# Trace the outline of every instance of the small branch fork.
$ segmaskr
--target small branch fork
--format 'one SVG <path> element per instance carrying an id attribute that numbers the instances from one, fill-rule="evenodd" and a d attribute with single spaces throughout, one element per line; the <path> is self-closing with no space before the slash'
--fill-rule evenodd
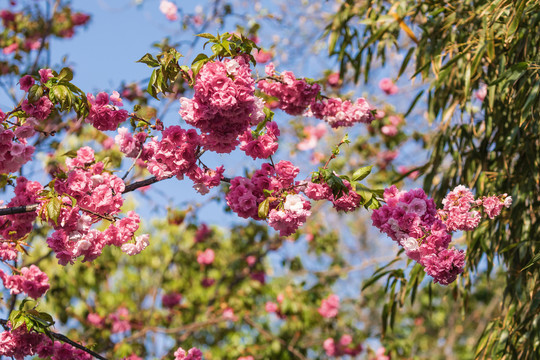
<path id="1" fill-rule="evenodd" d="M 56 333 L 51 331 L 50 333 L 52 337 L 58 340 L 71 345 L 74 347 L 79 349 L 91 355 L 95 358 L 102 360 L 107 360 L 106 358 L 95 352 L 78 343 L 73 341 L 64 335 L 59 333 Z M 8 320 L 0 319 L 0 323 L 5 329 L 7 326 Z"/>

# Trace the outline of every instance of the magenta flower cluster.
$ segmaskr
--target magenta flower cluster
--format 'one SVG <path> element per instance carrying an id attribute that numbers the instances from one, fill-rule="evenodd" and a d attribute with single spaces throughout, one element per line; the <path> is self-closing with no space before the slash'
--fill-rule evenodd
<path id="1" fill-rule="evenodd" d="M 19 294 L 23 292 L 35 299 L 40 298 L 49 288 L 49 277 L 35 265 L 30 265 L 30 267 L 24 267 L 20 270 L 22 275 L 8 275 L 0 269 L 0 276 L 5 288 L 10 289 L 10 294 Z"/>
<path id="2" fill-rule="evenodd" d="M 0 239 L 13 240 L 22 238 L 31 232 L 33 227 L 32 224 L 36 217 L 36 212 L 28 212 L 28 213 L 8 215 L 0 217 Z M 22 176 L 17 178 L 17 184 L 14 189 L 15 197 L 6 205 L 9 207 L 14 207 L 28 205 L 36 203 L 39 193 L 42 189 L 42 186 L 37 182 L 33 181 L 29 181 Z M 0 259 L 4 259 L 3 253 L 0 251 Z M 7 250 L 10 248 L 2 246 L 2 248 Z M 12 257 L 8 252 L 5 256 Z"/>
<path id="3" fill-rule="evenodd" d="M 266 159 L 275 153 L 278 148 L 278 138 L 280 134 L 279 128 L 275 122 L 268 122 L 265 127 L 266 132 L 259 136 L 255 136 L 249 128 L 239 137 L 240 143 L 240 149 L 246 153 L 246 155 L 250 156 L 254 159 Z"/>
<path id="4" fill-rule="evenodd" d="M 346 179 L 342 181 L 349 191 L 342 194 L 339 198 L 334 197 L 333 193 L 329 185 L 323 182 L 318 183 L 316 182 L 309 182 L 305 188 L 304 192 L 306 196 L 313 200 L 327 200 L 332 202 L 334 208 L 339 211 L 348 212 L 356 210 L 360 205 L 362 198 L 357 192 L 353 190 L 350 184 Z"/>
<path id="5" fill-rule="evenodd" d="M 65 160 L 68 170 L 66 179 L 57 179 L 54 186 L 54 190 L 61 195 L 62 207 L 57 221 L 49 220 L 55 231 L 47 240 L 49 247 L 55 252 L 60 264 L 73 263 L 75 258 L 84 256 L 83 261 L 92 261 L 100 255 L 104 246 L 109 245 L 121 247 L 123 251 L 131 255 L 139 252 L 148 245 L 148 237 L 143 236 L 136 239 L 135 247 L 129 246 L 129 242 L 134 238 L 134 233 L 138 229 L 140 220 L 138 215 L 133 212 L 128 212 L 127 217 L 117 220 L 114 216 L 118 214 L 123 203 L 122 194 L 125 188 L 124 182 L 117 176 L 105 171 L 103 162 L 95 162 L 93 150 L 87 146 L 77 150 L 77 157 Z M 104 232 L 91 228 L 93 224 L 103 219 L 114 220 Z M 46 206 L 48 199 L 43 199 L 42 206 Z"/>
<path id="6" fill-rule="evenodd" d="M 328 123 L 332 128 L 345 127 L 350 127 L 357 123 L 363 123 L 370 124 L 375 118 L 372 112 L 372 108 L 364 98 L 358 98 L 355 103 L 348 100 L 343 100 L 339 98 L 329 98 L 318 101 L 311 104 L 311 112 L 316 118 L 321 119 Z"/>
<path id="7" fill-rule="evenodd" d="M 174 353 L 175 358 L 173 359 L 176 360 L 202 360 L 202 353 L 199 349 L 194 347 L 190 349 L 186 352 L 183 348 L 179 347 Z"/>
<path id="8" fill-rule="evenodd" d="M 347 355 L 352 356 L 356 356 L 363 351 L 363 346 L 360 344 L 354 345 L 352 337 L 348 334 L 343 334 L 337 342 L 334 338 L 327 338 L 323 343 L 323 348 L 325 351 L 326 355 L 335 357 Z"/>
<path id="9" fill-rule="evenodd" d="M 33 127 L 29 125 L 18 127 L 14 132 L 8 129 L 0 131 L 0 173 L 4 174 L 16 172 L 26 163 L 31 160 L 33 154 L 35 149 L 33 146 L 27 144 L 26 138 L 31 137 L 34 133 Z M 0 123 L 4 121 L 4 115 L 0 110 Z"/>
<path id="10" fill-rule="evenodd" d="M 421 264 L 424 268 L 425 272 L 433 278 L 435 282 L 445 285 L 452 283 L 463 271 L 465 263 L 465 251 L 454 248 L 448 248 L 452 238 L 452 232 L 459 230 L 464 231 L 470 231 L 477 227 L 481 219 L 479 212 L 473 210 L 473 206 L 480 206 L 484 202 L 488 203 L 488 215 L 500 214 L 500 208 L 506 203 L 509 207 L 512 198 L 506 196 L 485 198 L 485 200 L 475 200 L 470 190 L 460 185 L 447 195 L 443 201 L 444 208 L 437 211 L 434 201 L 428 198 L 422 189 L 417 189 L 406 192 L 399 192 L 395 186 L 384 190 L 384 199 L 386 204 L 372 213 L 372 224 L 388 235 L 405 249 L 407 256 Z M 491 205 L 493 198 L 496 198 L 500 205 Z"/>
<path id="11" fill-rule="evenodd" d="M 84 351 L 76 348 L 69 344 L 56 341 L 54 342 L 44 334 L 33 332 L 28 332 L 25 325 L 23 325 L 14 330 L 1 332 L 0 335 L 0 356 L 5 356 L 18 360 L 22 360 L 29 356 L 37 355 L 39 358 L 61 360 L 90 360 L 94 358 L 91 355 Z"/>
<path id="12" fill-rule="evenodd" d="M 227 202 L 231 209 L 241 217 L 259 220 L 258 211 L 259 205 L 267 199 L 267 194 L 272 192 L 272 197 L 268 198 L 269 202 L 268 222 L 271 227 L 280 232 L 280 236 L 288 236 L 295 232 L 306 220 L 310 213 L 311 204 L 299 193 L 295 183 L 295 178 L 299 172 L 298 168 L 288 161 L 281 161 L 274 166 L 267 164 L 263 164 L 261 169 L 257 170 L 250 179 L 245 177 L 236 177 L 231 180 L 230 190 L 226 197 Z"/>
<path id="13" fill-rule="evenodd" d="M 125 109 L 119 109 L 119 106 L 124 106 L 118 92 L 114 91 L 111 96 L 104 92 L 100 92 L 95 97 L 91 94 L 87 94 L 88 101 L 91 103 L 89 114 L 84 121 L 93 125 L 97 129 L 102 131 L 109 130 L 116 130 L 121 122 L 122 123 L 128 118 L 129 114 Z"/>
<path id="14" fill-rule="evenodd" d="M 187 123 L 201 130 L 202 144 L 206 149 L 221 153 L 230 153 L 239 143 L 238 136 L 251 126 L 259 123 L 264 117 L 262 101 L 254 95 L 255 87 L 255 82 L 251 75 L 250 63 L 243 57 L 237 57 L 233 59 L 228 59 L 206 63 L 197 75 L 193 99 L 180 98 L 181 106 L 180 114 Z"/>
<path id="15" fill-rule="evenodd" d="M 284 71 L 279 78 L 274 79 L 262 80 L 258 82 L 258 86 L 262 91 L 268 95 L 278 99 L 278 107 L 282 110 L 291 115 L 301 115 L 316 98 L 320 91 L 320 85 L 316 83 L 312 84 L 308 84 L 305 80 L 296 78 L 293 72 L 289 71 Z M 274 77 L 273 65 L 267 67 L 267 75 Z"/>
<path id="16" fill-rule="evenodd" d="M 338 295 L 334 294 L 330 294 L 327 298 L 322 300 L 321 305 L 318 309 L 319 314 L 323 317 L 326 318 L 332 318 L 337 317 L 340 306 L 340 299 Z"/>

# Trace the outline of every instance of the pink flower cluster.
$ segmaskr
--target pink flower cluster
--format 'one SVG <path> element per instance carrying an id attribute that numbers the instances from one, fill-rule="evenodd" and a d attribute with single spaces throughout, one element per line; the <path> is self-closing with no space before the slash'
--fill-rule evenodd
<path id="1" fill-rule="evenodd" d="M 443 222 L 438 218 L 435 204 L 433 199 L 428 199 L 423 189 L 415 189 L 408 192 L 400 192 L 393 186 L 385 190 L 384 197 L 386 204 L 372 213 L 372 224 L 388 235 L 405 249 L 407 256 L 421 264 L 427 274 L 433 277 L 436 283 L 447 285 L 454 281 L 463 271 L 465 255 L 463 251 L 455 248 L 448 249 L 451 239 L 451 235 Z"/>
<path id="2" fill-rule="evenodd" d="M 31 136 L 34 134 L 32 126 L 22 126 L 13 131 L 8 129 L 0 132 L 0 173 L 4 174 L 18 171 L 24 164 L 31 160 L 33 154 L 35 149 L 33 146 L 27 145 L 26 138 Z M 18 142 L 14 141 L 17 137 Z"/>
<path id="3" fill-rule="evenodd" d="M 476 228 L 481 220 L 481 212 L 474 210 L 482 207 L 487 215 L 491 219 L 499 215 L 503 207 L 510 207 L 512 202 L 512 198 L 506 194 L 499 196 L 481 197 L 483 198 L 475 200 L 474 196 L 470 190 L 463 185 L 459 185 L 450 192 L 443 200 L 443 209 L 439 210 L 438 215 L 443 221 L 450 232 L 457 231 L 470 231 Z"/>
<path id="4" fill-rule="evenodd" d="M 118 135 L 116 135 L 114 139 L 115 143 L 119 146 L 121 152 L 122 152 L 128 157 L 132 158 L 136 158 L 142 148 L 145 141 L 147 137 L 147 133 L 143 132 L 139 132 L 134 136 L 130 133 L 128 129 L 124 127 L 118 128 Z"/>
<path id="5" fill-rule="evenodd" d="M 334 208 L 339 211 L 350 212 L 356 210 L 360 205 L 362 199 L 360 195 L 353 190 L 350 184 L 347 180 L 343 180 L 344 185 L 349 189 L 348 193 L 344 194 L 337 198 L 333 194 L 331 188 L 324 182 L 319 183 L 309 182 L 304 190 L 307 197 L 313 200 L 328 200 L 332 202 Z"/>
<path id="6" fill-rule="evenodd" d="M 337 316 L 340 305 L 340 299 L 338 295 L 334 294 L 330 294 L 327 298 L 322 300 L 321 305 L 318 309 L 319 314 L 325 318 L 333 318 Z"/>
<path id="7" fill-rule="evenodd" d="M 398 86 L 390 79 L 388 78 L 383 78 L 379 83 L 379 88 L 383 91 L 388 95 L 392 95 L 397 93 L 399 90 Z"/>
<path id="8" fill-rule="evenodd" d="M 162 297 L 162 303 L 163 307 L 169 308 L 173 308 L 174 307 L 180 303 L 182 299 L 182 295 L 176 292 L 169 292 L 171 293 L 164 294 Z"/>
<path id="9" fill-rule="evenodd" d="M 356 356 L 362 352 L 363 348 L 361 344 L 355 345 L 352 344 L 353 340 L 351 336 L 347 334 L 343 334 L 337 344 L 333 338 L 327 338 L 323 343 L 323 348 L 328 356 L 345 356 L 343 355 Z"/>
<path id="10" fill-rule="evenodd" d="M 212 231 L 205 223 L 204 223 L 199 226 L 195 235 L 195 241 L 196 243 L 203 242 L 207 237 L 211 235 Z"/>
<path id="11" fill-rule="evenodd" d="M 49 247 L 55 252 L 60 264 L 73 263 L 74 259 L 80 256 L 84 256 L 83 261 L 92 261 L 100 255 L 104 246 L 109 245 L 120 247 L 125 252 L 131 255 L 139 252 L 148 245 L 148 236 L 138 237 L 133 247 L 128 244 L 134 237 L 134 233 L 138 229 L 140 220 L 138 215 L 131 211 L 123 218 L 114 222 L 103 232 L 90 228 L 93 224 L 101 221 L 103 217 L 111 220 L 114 215 L 118 214 L 123 203 L 122 194 L 125 188 L 124 182 L 117 176 L 104 171 L 104 166 L 102 162 L 95 162 L 93 150 L 87 146 L 77 150 L 77 157 L 65 160 L 68 170 L 66 179 L 57 179 L 54 186 L 55 191 L 61 195 L 62 206 L 57 222 L 49 221 L 56 231 L 47 240 Z M 42 206 L 45 206 L 47 199 L 43 199 Z M 72 198 L 77 201 L 74 205 Z M 44 207 L 43 212 L 48 211 Z"/>
<path id="12" fill-rule="evenodd" d="M 260 50 L 256 50 L 256 48 L 253 52 L 253 55 L 257 63 L 262 64 L 266 63 L 272 59 L 273 55 L 271 51 L 266 51 L 262 49 Z"/>
<path id="13" fill-rule="evenodd" d="M 246 153 L 246 155 L 250 156 L 254 159 L 265 159 L 274 154 L 278 148 L 278 138 L 280 134 L 279 128 L 275 122 L 270 122 L 265 125 L 266 133 L 259 136 L 254 136 L 253 132 L 248 128 L 239 138 L 240 142 L 240 149 Z"/>
<path id="14" fill-rule="evenodd" d="M 281 293 L 277 295 L 276 299 L 277 303 L 271 301 L 267 301 L 265 304 L 265 311 L 269 313 L 275 313 L 278 317 L 283 319 L 287 317 L 281 313 L 280 305 L 283 303 L 284 297 L 285 296 Z"/>
<path id="15" fill-rule="evenodd" d="M 193 171 L 196 166 L 197 154 L 197 149 L 200 144 L 200 138 L 195 129 L 185 130 L 178 126 L 166 127 L 162 132 L 162 140 L 158 140 L 154 138 L 149 143 L 145 145 L 141 158 L 147 162 L 147 169 L 158 179 L 162 179 L 174 176 L 181 180 L 188 171 Z"/>
<path id="16" fill-rule="evenodd" d="M 297 144 L 297 149 L 303 151 L 309 150 L 315 148 L 317 143 L 327 132 L 326 125 L 323 123 L 321 123 L 316 126 L 305 126 L 303 131 L 306 136 L 306 138 Z"/>
<path id="17" fill-rule="evenodd" d="M 176 360 L 202 360 L 202 352 L 198 349 L 193 347 L 188 351 L 187 352 L 183 349 L 180 346 L 174 353 L 175 358 L 173 359 Z"/>
<path id="18" fill-rule="evenodd" d="M 32 224 L 37 215 L 36 212 L 29 212 L 27 213 L 8 215 L 0 217 L 0 240 L 14 240 L 21 239 L 32 231 Z M 6 205 L 9 207 L 14 207 L 28 205 L 36 203 L 39 193 L 42 189 L 42 186 L 37 182 L 33 181 L 29 181 L 22 176 L 17 178 L 17 184 L 14 189 L 15 197 Z M 8 257 L 13 257 L 11 253 Z"/>
<path id="19" fill-rule="evenodd" d="M 264 117 L 262 100 L 254 96 L 255 83 L 251 76 L 251 70 L 248 61 L 243 57 L 237 57 L 233 59 L 226 59 L 222 61 L 215 61 L 206 63 L 197 75 L 193 99 L 180 98 L 181 106 L 180 114 L 187 123 L 196 127 L 202 132 L 202 143 L 205 148 L 220 153 L 229 153 L 239 144 L 238 137 L 248 128 L 259 123 Z"/>
<path id="20" fill-rule="evenodd" d="M 289 71 L 283 71 L 277 81 L 272 79 L 259 81 L 258 86 L 262 91 L 270 96 L 277 98 L 279 102 L 278 107 L 290 115 L 301 115 L 316 98 L 320 91 L 320 85 L 315 83 L 311 85 L 302 79 L 297 79 L 293 73 Z M 275 76 L 272 63 L 266 70 L 268 76 Z"/>
<path id="21" fill-rule="evenodd" d="M 306 220 L 310 213 L 310 203 L 304 197 L 297 193 L 294 179 L 300 170 L 288 161 L 280 161 L 274 167 L 267 163 L 263 164 L 261 169 L 256 171 L 251 178 L 237 177 L 231 180 L 230 190 L 226 197 L 227 202 L 231 209 L 241 217 L 259 220 L 258 211 L 259 204 L 266 200 L 265 190 L 271 192 L 274 200 L 269 203 L 268 224 L 279 232 L 281 236 L 288 236 L 295 232 Z"/>
<path id="22" fill-rule="evenodd" d="M 344 126 L 348 127 L 360 122 L 368 124 L 372 122 L 375 118 L 372 112 L 372 108 L 364 98 L 359 98 L 354 103 L 348 100 L 343 100 L 339 98 L 331 98 L 311 103 L 311 112 L 316 118 L 321 119 L 328 123 L 332 128 L 336 128 Z"/>
<path id="23" fill-rule="evenodd" d="M 161 2 L 159 6 L 159 10 L 165 15 L 168 20 L 173 21 L 177 20 L 178 18 L 178 10 L 177 6 L 173 3 L 169 1 L 165 0 L 161 0 Z"/>
<path id="24" fill-rule="evenodd" d="M 21 270 L 21 275 L 8 275 L 0 269 L 0 279 L 2 279 L 5 288 L 10 289 L 10 294 L 18 294 L 22 292 L 35 299 L 40 298 L 50 288 L 48 276 L 35 265 L 31 265 L 30 267 L 23 267 Z"/>
<path id="25" fill-rule="evenodd" d="M 32 103 L 27 99 L 24 100 L 21 105 L 22 110 L 31 117 L 33 117 L 40 120 L 44 120 L 48 118 L 54 105 L 50 100 L 48 96 L 44 95 L 36 101 Z M 29 91 L 32 86 L 34 85 L 35 81 L 31 76 L 25 74 L 20 80 L 20 86 L 21 90 L 25 91 Z M 40 77 L 40 81 L 43 85 L 51 78 L 54 76 L 51 69 L 45 68 L 39 70 Z"/>
<path id="26" fill-rule="evenodd" d="M 215 254 L 213 250 L 211 249 L 207 249 L 204 251 L 199 253 L 197 257 L 197 262 L 202 265 L 209 265 L 213 263 L 215 258 Z"/>
<path id="27" fill-rule="evenodd" d="M 44 334 L 32 332 L 28 332 L 25 325 L 23 325 L 12 331 L 5 331 L 0 334 L 0 356 L 5 356 L 18 360 L 22 360 L 28 356 L 36 355 L 40 358 L 46 359 L 63 360 L 90 360 L 94 358 L 91 355 L 66 343 L 54 342 Z"/>
<path id="28" fill-rule="evenodd" d="M 388 121 L 387 124 L 383 125 L 380 130 L 382 134 L 389 137 L 393 137 L 397 135 L 399 126 L 404 123 L 403 119 L 399 116 L 396 115 L 392 115 L 388 117 Z"/>
<path id="29" fill-rule="evenodd" d="M 85 121 L 93 125 L 97 129 L 102 131 L 109 130 L 115 130 L 118 128 L 119 124 L 127 120 L 129 114 L 126 110 L 117 108 L 123 106 L 122 99 L 117 91 L 113 91 L 111 96 L 104 92 L 99 92 L 95 98 L 92 94 L 87 94 L 87 97 L 91 105 L 89 113 Z"/>
<path id="30" fill-rule="evenodd" d="M 108 315 L 108 319 L 112 322 L 111 333 L 121 333 L 126 332 L 131 330 L 131 327 L 129 319 L 129 310 L 125 307 L 121 305 L 115 312 Z"/>

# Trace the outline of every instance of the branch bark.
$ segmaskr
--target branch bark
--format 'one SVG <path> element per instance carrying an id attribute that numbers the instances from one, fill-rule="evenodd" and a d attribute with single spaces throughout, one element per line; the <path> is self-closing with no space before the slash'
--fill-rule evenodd
<path id="1" fill-rule="evenodd" d="M 51 333 L 52 337 L 58 340 L 69 344 L 76 348 L 77 348 L 89 354 L 95 358 L 102 360 L 107 360 L 106 358 L 97 353 L 74 341 L 73 341 L 66 336 L 62 334 L 53 332 L 51 330 L 50 335 Z M 8 320 L 2 319 L 0 319 L 0 323 L 2 326 L 6 326 L 8 322 Z"/>

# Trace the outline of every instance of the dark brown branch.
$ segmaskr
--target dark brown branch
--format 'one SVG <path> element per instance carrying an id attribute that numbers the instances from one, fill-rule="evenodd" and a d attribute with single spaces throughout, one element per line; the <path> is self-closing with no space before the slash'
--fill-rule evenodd
<path id="1" fill-rule="evenodd" d="M 58 340 L 71 345 L 74 347 L 79 349 L 91 355 L 95 358 L 102 360 L 107 360 L 106 358 L 95 352 L 78 343 L 73 341 L 66 336 L 62 334 L 53 332 L 51 331 L 50 333 L 52 337 Z M 0 319 L 0 323 L 2 326 L 6 326 L 8 322 L 8 320 Z"/>
<path id="2" fill-rule="evenodd" d="M 39 204 L 32 204 L 28 205 L 15 207 L 4 208 L 0 209 L 0 216 L 10 215 L 31 212 L 35 211 L 38 208 Z M 139 188 L 153 184 L 162 180 L 169 179 L 167 178 L 162 179 L 158 180 L 155 176 L 147 179 L 143 180 L 127 185 L 126 186 L 123 194 L 133 191 Z M 83 209 L 85 211 L 89 211 L 84 209 Z"/>
<path id="3" fill-rule="evenodd" d="M 34 211 L 38 208 L 38 204 L 32 204 L 30 205 L 20 206 L 16 207 L 4 208 L 0 209 L 0 216 L 17 214 L 30 212 Z"/>

